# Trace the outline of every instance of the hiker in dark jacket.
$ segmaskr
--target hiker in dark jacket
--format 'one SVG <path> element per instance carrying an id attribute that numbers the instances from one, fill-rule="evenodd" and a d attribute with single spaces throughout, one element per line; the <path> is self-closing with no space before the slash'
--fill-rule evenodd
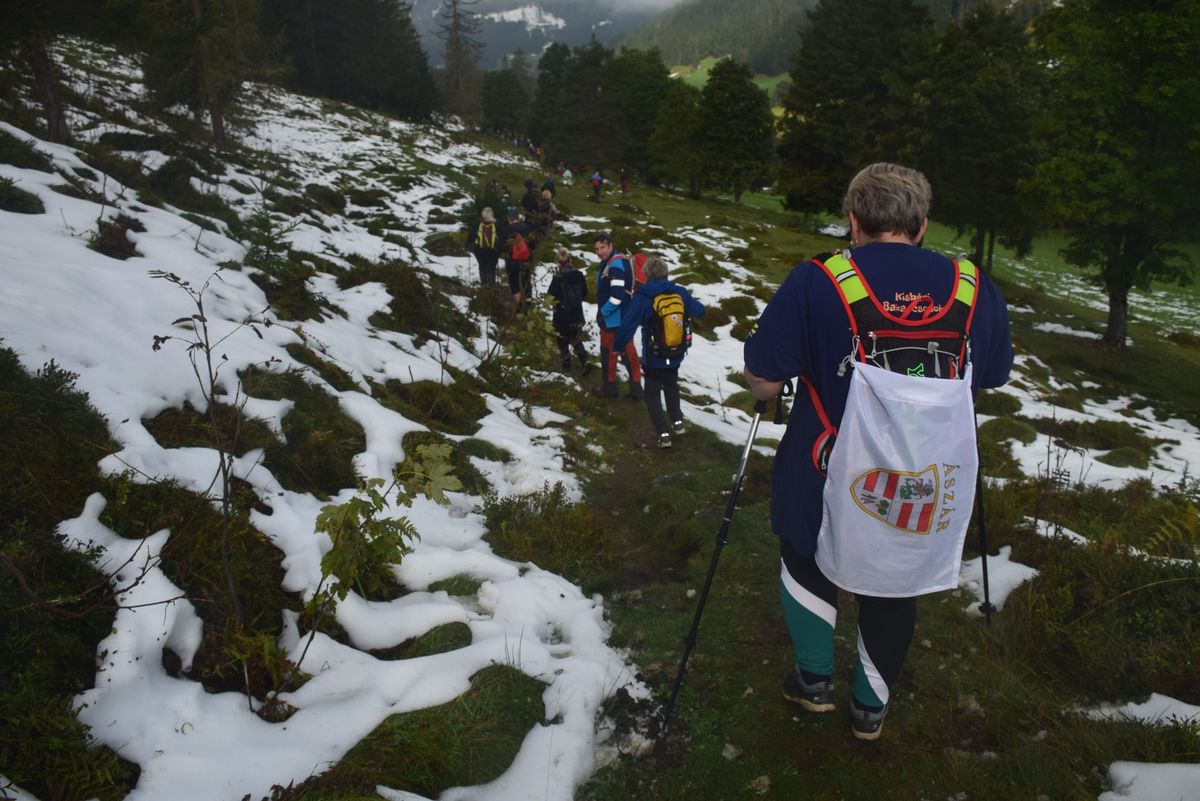
<path id="1" fill-rule="evenodd" d="M 480 220 L 476 222 L 469 233 L 468 240 L 469 251 L 474 255 L 479 265 L 481 286 L 492 287 L 497 282 L 497 267 L 503 240 L 492 209 L 486 206 L 481 213 Z"/>
<path id="2" fill-rule="evenodd" d="M 521 308 L 521 302 L 529 300 L 532 281 L 532 253 L 523 259 L 517 258 L 514 249 L 518 242 L 518 236 L 523 240 L 531 252 L 533 247 L 529 241 L 532 231 L 529 224 L 520 219 L 519 211 L 510 208 L 507 215 L 508 221 L 502 233 L 502 253 L 505 259 L 505 266 L 510 290 L 517 309 Z"/>
<path id="3" fill-rule="evenodd" d="M 644 376 L 644 397 L 649 416 L 658 436 L 657 443 L 660 448 L 672 447 L 671 434 L 683 434 L 685 428 L 681 407 L 678 379 L 678 371 L 685 354 L 663 355 L 656 343 L 659 313 L 655 309 L 654 300 L 660 296 L 673 293 L 679 296 L 688 319 L 705 315 L 705 307 L 691 295 L 687 289 L 668 280 L 668 267 L 660 257 L 652 256 L 646 261 L 645 271 L 648 282 L 639 288 L 622 313 L 621 325 L 614 339 L 613 348 L 619 352 L 629 343 L 638 327 L 642 328 L 642 365 Z M 680 332 L 685 336 L 690 336 L 685 329 Z M 663 412 L 664 399 L 667 417 Z"/>
<path id="4" fill-rule="evenodd" d="M 901 320 L 900 310 L 920 312 L 913 299 L 928 298 L 926 309 L 948 311 L 962 291 L 975 300 L 970 330 L 972 390 L 1005 384 L 1014 358 L 1005 300 L 987 275 L 919 245 L 927 227 L 932 191 L 924 174 L 898 165 L 881 163 L 864 168 L 850 183 L 842 205 L 852 230 L 849 250 L 819 256 L 795 268 L 775 293 L 744 343 L 745 377 L 753 397 L 764 402 L 776 396 L 790 379 L 801 377 L 807 389 L 798 391 L 783 438 L 776 450 L 772 476 L 771 525 L 781 544 L 781 594 L 783 617 L 793 643 L 795 666 L 784 682 L 783 696 L 811 713 L 834 712 L 834 630 L 840 594 L 820 565 L 835 549 L 818 546 L 825 515 L 826 465 L 820 454 L 828 430 L 842 427 L 853 373 L 841 367 L 853 344 L 848 306 L 840 284 L 824 265 L 835 258 L 851 262 L 858 291 L 884 313 Z M 917 609 L 916 597 L 857 592 L 858 622 L 857 658 L 850 696 L 852 734 L 858 739 L 877 740 L 915 629 Z M 912 573 L 913 565 L 877 557 L 881 568 Z M 894 436 L 889 426 L 876 432 L 880 440 Z M 864 520 L 873 514 L 863 505 Z"/>
<path id="5" fill-rule="evenodd" d="M 535 188 L 532 178 L 526 178 L 524 182 L 525 192 L 521 198 L 520 203 L 526 218 L 531 218 L 537 213 L 539 192 Z"/>
<path id="6" fill-rule="evenodd" d="M 570 355 L 573 350 L 581 366 L 583 375 L 587 375 L 591 368 L 583 341 L 584 317 L 583 302 L 588 296 L 588 279 L 575 265 L 567 249 L 561 246 L 556 249 L 555 274 L 546 293 L 556 300 L 552 316 L 552 323 L 558 338 L 561 371 L 570 370 Z"/>

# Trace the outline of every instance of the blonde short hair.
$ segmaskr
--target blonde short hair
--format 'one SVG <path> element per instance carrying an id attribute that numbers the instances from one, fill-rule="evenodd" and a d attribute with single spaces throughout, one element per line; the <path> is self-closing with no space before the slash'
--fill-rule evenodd
<path id="1" fill-rule="evenodd" d="M 921 227 L 928 215 L 932 200 L 932 189 L 926 177 L 917 170 L 892 163 L 878 162 L 863 168 L 851 181 L 843 201 L 843 212 L 848 215 L 853 212 L 866 236 L 876 236 L 887 233 L 903 234 L 915 240 L 920 233 Z"/>

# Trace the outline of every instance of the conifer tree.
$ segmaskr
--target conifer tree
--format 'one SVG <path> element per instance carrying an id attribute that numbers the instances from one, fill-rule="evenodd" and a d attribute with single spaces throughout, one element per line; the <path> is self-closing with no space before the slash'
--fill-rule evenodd
<path id="1" fill-rule="evenodd" d="M 428 60 L 412 21 L 410 6 L 391 0 L 307 0 L 302 4 L 291 0 L 264 0 L 264 30 L 268 35 L 281 41 L 283 52 L 292 67 L 286 81 L 292 89 L 391 112 L 405 119 L 426 119 L 436 105 L 436 92 Z"/>
<path id="2" fill-rule="evenodd" d="M 144 80 L 161 107 L 183 104 L 196 111 L 208 113 L 212 138 L 218 147 L 227 141 L 226 112 L 242 85 L 260 63 L 265 47 L 259 34 L 260 0 L 147 0 L 141 7 L 141 21 L 148 35 L 143 63 Z"/>
<path id="3" fill-rule="evenodd" d="M 555 132 L 544 150 L 552 162 L 561 160 L 582 165 L 593 165 L 615 169 L 623 161 L 628 134 L 613 68 L 613 53 L 593 39 L 590 43 L 575 49 L 565 66 L 563 82 L 556 114 Z"/>
<path id="4" fill-rule="evenodd" d="M 903 143 L 895 137 L 896 119 L 904 112 L 895 110 L 889 83 L 921 54 L 922 42 L 932 37 L 932 25 L 927 12 L 909 0 L 821 0 L 809 14 L 809 25 L 801 30 L 800 44 L 790 75 L 793 81 L 785 95 L 779 152 L 781 163 L 780 188 L 784 191 L 789 208 L 816 213 L 838 209 L 847 183 L 862 166 L 875 161 L 895 159 Z"/>
<path id="5" fill-rule="evenodd" d="M 1200 57 L 1200 6 L 1193 0 L 1072 0 L 1046 12 L 1038 20 L 1034 34 L 1050 85 L 1050 99 L 1041 118 L 1041 131 L 1049 156 L 1038 166 L 1034 184 L 1050 221 L 1067 227 L 1070 242 L 1062 253 L 1068 262 L 1088 271 L 1107 292 L 1109 309 L 1104 342 L 1113 348 L 1125 345 L 1130 289 L 1148 287 L 1152 281 L 1190 282 L 1196 268 L 1189 257 L 1171 243 L 1197 235 L 1200 200 L 1200 83 L 1195 76 Z"/>
<path id="6" fill-rule="evenodd" d="M 704 161 L 700 151 L 704 123 L 700 106 L 701 90 L 681 81 L 677 81 L 672 84 L 656 118 L 655 128 L 646 147 L 652 177 L 685 190 L 690 198 L 699 198 L 703 187 Z"/>
<path id="7" fill-rule="evenodd" d="M 444 43 L 444 64 L 442 78 L 442 106 L 445 111 L 458 116 L 468 125 L 475 125 L 481 117 L 482 107 L 482 77 L 478 66 L 482 45 L 475 37 L 481 28 L 478 16 L 472 9 L 479 0 L 443 0 L 438 16 L 437 35 Z"/>
<path id="8" fill-rule="evenodd" d="M 527 134 L 532 141 L 546 145 L 557 138 L 558 113 L 562 100 L 563 90 L 565 85 L 567 64 L 571 58 L 571 50 L 565 45 L 558 42 L 549 46 L 543 53 L 538 62 L 538 72 L 532 110 L 528 124 Z"/>
<path id="9" fill-rule="evenodd" d="M 701 148 L 710 180 L 715 186 L 733 193 L 735 200 L 765 178 L 774 154 L 774 120 L 766 93 L 758 88 L 748 67 L 731 59 L 724 59 L 712 69 L 701 96 L 700 110 L 703 121 Z"/>
<path id="10" fill-rule="evenodd" d="M 646 178 L 650 171 L 646 145 L 655 129 L 659 111 L 671 87 L 670 74 L 657 49 L 644 50 L 622 48 L 613 61 L 613 68 L 628 136 L 623 157 L 624 165 Z"/>
<path id="11" fill-rule="evenodd" d="M 971 233 L 976 263 L 990 267 L 996 238 L 1018 245 L 1029 239 L 1035 224 L 1026 199 L 1020 195 L 1020 185 L 1031 177 L 1036 163 L 1036 149 L 1032 140 L 1032 123 L 1040 102 L 1038 87 L 1042 72 L 1033 59 L 1024 26 L 1010 15 L 985 5 L 947 28 L 920 69 L 925 75 L 915 85 L 908 118 L 914 143 L 915 163 L 927 176 L 935 189 L 935 213 L 938 221 Z"/>

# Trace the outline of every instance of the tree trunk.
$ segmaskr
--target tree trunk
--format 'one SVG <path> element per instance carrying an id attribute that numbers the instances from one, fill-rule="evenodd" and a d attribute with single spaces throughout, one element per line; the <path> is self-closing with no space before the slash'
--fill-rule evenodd
<path id="1" fill-rule="evenodd" d="M 1110 288 L 1108 292 L 1109 298 L 1109 308 L 1107 326 L 1102 342 L 1111 347 L 1117 348 L 1124 347 L 1126 341 L 1128 304 L 1128 290 L 1121 288 Z"/>
<path id="2" fill-rule="evenodd" d="M 989 230 L 986 263 L 986 272 L 990 275 L 993 269 L 993 263 L 995 246 L 997 235 L 995 228 Z"/>
<path id="3" fill-rule="evenodd" d="M 57 83 L 54 76 L 53 65 L 44 39 L 35 33 L 22 38 L 21 48 L 33 74 L 37 94 L 42 102 L 47 123 L 47 137 L 53 141 L 64 142 L 68 140 L 70 132 L 58 98 Z"/>
<path id="4" fill-rule="evenodd" d="M 976 265 L 982 265 L 984 262 L 984 243 L 986 236 L 986 228 L 983 224 L 979 224 L 975 234 L 972 239 L 974 250 L 972 260 Z"/>

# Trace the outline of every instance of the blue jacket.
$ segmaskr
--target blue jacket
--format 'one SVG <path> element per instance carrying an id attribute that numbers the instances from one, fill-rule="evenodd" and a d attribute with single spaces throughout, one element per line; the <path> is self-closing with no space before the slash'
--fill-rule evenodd
<path id="1" fill-rule="evenodd" d="M 637 328 L 642 326 L 642 340 L 641 361 L 644 366 L 660 369 L 664 368 L 677 369 L 683 361 L 684 355 L 672 360 L 655 355 L 651 352 L 650 341 L 654 314 L 653 299 L 660 294 L 675 292 L 682 297 L 687 315 L 691 318 L 703 317 L 706 310 L 702 303 L 695 299 L 685 288 L 666 279 L 658 279 L 641 286 L 630 301 L 624 315 L 619 329 L 614 339 L 613 350 L 620 353 L 632 338 Z"/>
<path id="2" fill-rule="evenodd" d="M 840 426 L 850 385 L 850 372 L 837 376 L 839 363 L 852 351 L 848 316 L 830 279 L 820 267 L 808 261 L 791 272 L 766 307 L 744 345 L 745 366 L 752 374 L 770 381 L 783 381 L 805 376 L 813 383 L 833 426 Z M 811 461 L 812 446 L 824 428 L 806 390 L 798 384 L 787 428 L 776 452 L 772 474 L 771 517 L 773 529 L 799 556 L 813 556 L 822 517 L 824 478 Z M 935 252 L 901 243 L 873 243 L 854 249 L 853 256 L 876 298 L 890 308 L 902 308 L 913 293 L 928 294 L 941 303 L 950 296 L 954 273 L 949 259 Z M 970 331 L 974 389 L 999 386 L 1007 382 L 1013 357 L 1006 303 L 996 285 L 980 270 L 975 311 Z"/>
<path id="3" fill-rule="evenodd" d="M 599 263 L 596 277 L 597 289 L 596 297 L 598 306 L 597 321 L 603 330 L 612 330 L 620 327 L 622 320 L 622 310 L 629 299 L 629 291 L 633 278 L 632 266 L 627 258 L 613 250 L 608 259 Z"/>

